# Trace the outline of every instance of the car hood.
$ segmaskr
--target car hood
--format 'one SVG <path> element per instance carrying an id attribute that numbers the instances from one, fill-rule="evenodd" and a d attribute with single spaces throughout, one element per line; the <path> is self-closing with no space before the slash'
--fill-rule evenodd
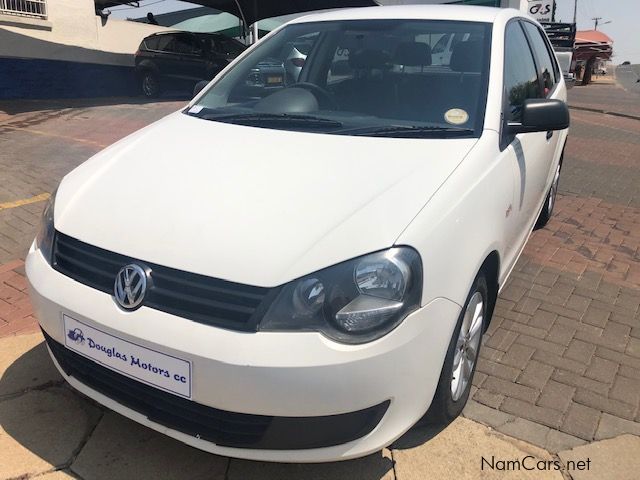
<path id="1" fill-rule="evenodd" d="M 263 286 L 275 286 L 341 261 L 390 246 L 475 144 L 476 139 L 408 139 L 357 137 L 281 131 L 206 121 L 177 112 L 114 144 L 67 175 L 59 187 L 55 209 L 55 226 L 59 231 L 93 245 L 148 262 L 241 283 Z"/>

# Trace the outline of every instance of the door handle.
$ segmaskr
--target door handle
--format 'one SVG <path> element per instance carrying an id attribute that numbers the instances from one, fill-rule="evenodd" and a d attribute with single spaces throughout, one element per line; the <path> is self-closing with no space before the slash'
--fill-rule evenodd
<path id="1" fill-rule="evenodd" d="M 546 139 L 548 140 L 551 139 L 554 133 L 554 132 L 550 130 L 551 131 L 547 131 L 546 135 Z"/>

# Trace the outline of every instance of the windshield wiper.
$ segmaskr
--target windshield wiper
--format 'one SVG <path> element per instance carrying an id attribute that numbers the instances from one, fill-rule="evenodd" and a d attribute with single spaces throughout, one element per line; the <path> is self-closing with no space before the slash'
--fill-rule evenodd
<path id="1" fill-rule="evenodd" d="M 272 126 L 280 124 L 284 126 L 296 126 L 308 128 L 342 128 L 342 122 L 311 115 L 280 113 L 282 114 L 262 113 L 252 112 L 254 113 L 222 114 L 206 114 L 199 117 L 208 120 L 232 123 L 253 126 Z"/>
<path id="2" fill-rule="evenodd" d="M 432 137 L 442 133 L 452 134 L 452 136 L 467 136 L 474 133 L 474 129 L 456 127 L 434 126 L 402 125 L 374 126 L 342 130 L 334 133 L 343 135 L 366 136 L 389 137 L 405 138 L 422 137 Z"/>

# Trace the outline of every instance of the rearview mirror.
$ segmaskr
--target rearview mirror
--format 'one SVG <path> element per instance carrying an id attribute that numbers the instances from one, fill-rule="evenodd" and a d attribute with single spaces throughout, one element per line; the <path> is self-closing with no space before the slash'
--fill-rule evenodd
<path id="1" fill-rule="evenodd" d="M 197 83 L 196 84 L 193 91 L 193 95 L 192 98 L 196 97 L 208 84 L 210 82 L 206 80 L 202 80 Z"/>
<path id="2" fill-rule="evenodd" d="M 508 123 L 508 133 L 513 134 L 560 130 L 568 128 L 570 123 L 569 111 L 566 103 L 560 100 L 550 99 L 526 99 L 522 108 L 522 119 L 521 123 Z"/>

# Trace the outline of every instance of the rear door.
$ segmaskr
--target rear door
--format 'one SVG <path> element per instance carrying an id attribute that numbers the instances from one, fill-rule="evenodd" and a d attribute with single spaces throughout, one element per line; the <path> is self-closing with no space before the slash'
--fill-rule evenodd
<path id="1" fill-rule="evenodd" d="M 196 36 L 190 33 L 179 33 L 175 35 L 175 40 L 173 45 L 173 49 L 175 60 L 175 76 L 186 81 L 194 81 L 201 80 L 206 78 L 206 60 L 204 57 L 203 44 Z"/>
<path id="2" fill-rule="evenodd" d="M 507 271 L 512 267 L 521 251 L 536 220 L 541 206 L 546 194 L 546 180 L 548 176 L 550 160 L 554 153 L 553 137 L 547 138 L 547 132 L 525 133 L 511 136 L 505 131 L 508 122 L 520 122 L 522 117 L 522 107 L 525 100 L 531 98 L 542 98 L 544 94 L 533 53 L 521 22 L 514 19 L 507 25 L 505 35 L 503 125 L 501 136 L 501 156 L 512 165 L 514 177 L 514 196 L 513 203 L 505 213 L 507 220 L 505 259 Z"/>
<path id="3" fill-rule="evenodd" d="M 174 40 L 174 34 L 163 34 L 157 36 L 157 43 L 154 44 L 153 57 L 154 62 L 158 68 L 161 75 L 166 76 L 171 76 L 175 68 L 174 63 L 174 56 L 172 51 Z"/>

